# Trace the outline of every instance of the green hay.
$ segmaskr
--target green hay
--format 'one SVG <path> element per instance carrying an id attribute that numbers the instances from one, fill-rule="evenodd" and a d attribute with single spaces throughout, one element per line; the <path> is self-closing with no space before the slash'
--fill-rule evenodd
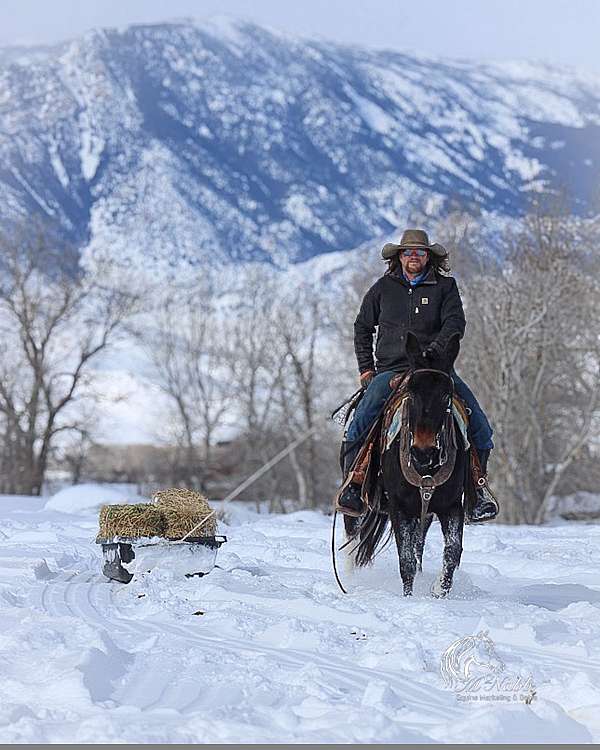
<path id="1" fill-rule="evenodd" d="M 161 536 L 165 535 L 166 519 L 160 509 L 150 504 L 135 504 L 131 505 L 105 505 L 101 507 L 99 517 L 99 539 L 109 539 L 115 536 L 127 537 L 131 538 Z"/>
<path id="2" fill-rule="evenodd" d="M 177 488 L 170 489 L 159 491 L 154 494 L 153 499 L 156 508 L 160 510 L 165 518 L 166 526 L 164 533 L 168 539 L 181 539 L 212 512 L 207 500 L 201 493 L 192 490 Z M 214 514 L 198 529 L 191 536 L 213 536 L 217 529 L 217 520 Z"/>

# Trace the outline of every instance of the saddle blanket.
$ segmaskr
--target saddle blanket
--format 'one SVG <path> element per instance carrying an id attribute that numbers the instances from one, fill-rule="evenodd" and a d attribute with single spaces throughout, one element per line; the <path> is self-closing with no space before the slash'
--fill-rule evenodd
<path id="1" fill-rule="evenodd" d="M 453 398 L 452 407 L 453 416 L 464 443 L 464 447 L 467 452 L 470 448 L 470 444 L 467 436 L 468 418 L 466 414 L 464 406 L 460 400 Z M 402 418 L 403 400 L 398 406 L 394 414 L 386 434 L 385 445 L 386 450 L 389 448 L 401 429 Z"/>

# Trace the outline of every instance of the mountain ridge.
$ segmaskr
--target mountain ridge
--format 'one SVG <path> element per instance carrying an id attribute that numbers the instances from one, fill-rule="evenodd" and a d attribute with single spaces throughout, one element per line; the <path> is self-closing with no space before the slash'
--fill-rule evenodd
<path id="1" fill-rule="evenodd" d="M 281 265 L 348 248 L 394 231 L 416 214 L 435 217 L 456 206 L 510 217 L 521 214 L 532 191 L 573 185 L 573 209 L 582 214 L 591 211 L 600 172 L 600 76 L 562 71 L 546 64 L 451 61 L 295 37 L 246 22 L 219 19 L 203 24 L 177 21 L 89 31 L 78 39 L 15 54 L 0 48 L 0 213 L 5 221 L 22 221 L 37 213 L 59 226 L 66 237 L 87 252 L 128 262 L 173 265 L 219 261 L 266 261 Z"/>

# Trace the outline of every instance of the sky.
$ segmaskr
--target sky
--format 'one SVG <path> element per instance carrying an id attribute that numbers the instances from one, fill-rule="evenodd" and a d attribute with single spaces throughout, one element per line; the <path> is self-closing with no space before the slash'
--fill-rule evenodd
<path id="1" fill-rule="evenodd" d="M 522 59 L 543 61 L 560 66 L 577 67 L 600 73 L 600 0 L 304 0 L 297 2 L 281 0 L 104 0 L 0 0 L 0 44 L 47 43 L 77 36 L 91 28 L 106 26 L 123 26 L 131 23 L 156 22 L 186 17 L 202 20 L 217 15 L 226 15 L 249 20 L 295 34 L 369 46 L 420 53 L 429 56 L 490 60 Z"/>

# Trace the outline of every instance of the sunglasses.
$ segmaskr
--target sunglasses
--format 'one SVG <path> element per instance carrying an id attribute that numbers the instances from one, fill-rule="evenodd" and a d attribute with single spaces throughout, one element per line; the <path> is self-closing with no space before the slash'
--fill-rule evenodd
<path id="1" fill-rule="evenodd" d="M 410 249 L 406 249 L 402 250 L 402 255 L 405 257 L 409 257 L 415 254 L 419 257 L 424 257 L 427 255 L 428 251 L 424 249 L 420 248 L 412 248 Z"/>

